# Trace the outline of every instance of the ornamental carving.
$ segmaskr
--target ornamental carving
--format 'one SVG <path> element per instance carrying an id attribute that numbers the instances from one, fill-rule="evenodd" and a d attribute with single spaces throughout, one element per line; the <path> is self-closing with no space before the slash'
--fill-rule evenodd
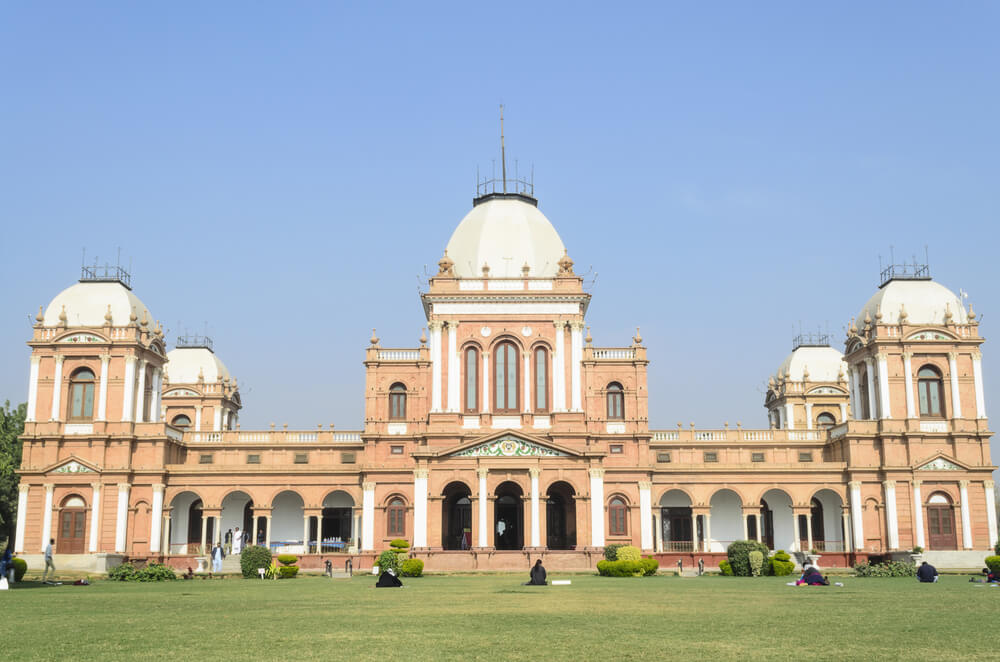
<path id="1" fill-rule="evenodd" d="M 530 442 L 512 435 L 506 435 L 497 439 L 455 453 L 454 457 L 565 457 L 565 453 Z"/>
<path id="2" fill-rule="evenodd" d="M 918 468 L 918 470 L 955 471 L 959 471 L 963 469 L 950 461 L 940 457 Z"/>
<path id="3" fill-rule="evenodd" d="M 164 394 L 164 397 L 193 397 L 199 395 L 193 391 L 186 389 L 176 389 L 168 392 Z"/>
<path id="4" fill-rule="evenodd" d="M 936 332 L 927 331 L 915 334 L 909 337 L 908 340 L 952 340 L 953 338 L 944 334 Z"/>
<path id="5" fill-rule="evenodd" d="M 84 344 L 101 343 L 106 342 L 101 338 L 92 334 L 82 333 L 78 333 L 66 337 L 58 341 L 61 343 L 80 343 Z"/>
<path id="6" fill-rule="evenodd" d="M 75 461 L 72 461 L 54 470 L 55 473 L 94 473 L 93 470 Z"/>

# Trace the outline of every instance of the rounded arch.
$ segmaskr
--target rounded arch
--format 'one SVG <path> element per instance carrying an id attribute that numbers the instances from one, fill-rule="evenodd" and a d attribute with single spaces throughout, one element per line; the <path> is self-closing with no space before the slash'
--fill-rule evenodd
<path id="1" fill-rule="evenodd" d="M 317 539 L 319 543 L 319 553 L 336 552 L 344 551 L 356 537 L 355 514 L 355 505 L 359 501 L 346 489 L 338 487 L 328 491 L 322 498 L 322 511 L 318 521 Z"/>
<path id="2" fill-rule="evenodd" d="M 546 546 L 550 549 L 575 549 L 577 542 L 576 515 L 576 499 L 577 491 L 573 484 L 566 480 L 557 480 L 550 483 L 544 492 L 545 496 L 546 520 Z"/>
<path id="3" fill-rule="evenodd" d="M 606 413 L 608 419 L 625 419 L 625 390 L 621 382 L 617 381 L 611 381 L 605 386 L 606 400 Z"/>
<path id="4" fill-rule="evenodd" d="M 519 489 L 522 496 L 530 492 L 526 478 L 518 475 L 512 475 L 495 478 L 491 488 L 488 481 L 487 489 L 489 494 L 497 495 L 500 487 L 506 483 L 510 483 L 516 485 Z M 493 476 L 493 472 L 490 472 L 489 476 Z"/>
<path id="5" fill-rule="evenodd" d="M 535 339 L 528 344 L 528 351 L 534 352 L 537 349 L 541 348 L 545 349 L 550 352 L 554 352 L 554 348 L 552 344 L 547 338 L 542 338 L 540 337 Z"/>
<path id="6" fill-rule="evenodd" d="M 441 489 L 441 495 L 446 497 L 450 494 L 460 491 L 463 491 L 472 494 L 472 489 L 465 481 L 459 479 L 450 481 Z"/>
<path id="7" fill-rule="evenodd" d="M 734 489 L 727 487 L 716 490 L 711 496 L 709 500 L 711 518 L 710 523 L 711 544 L 710 551 L 715 552 L 724 552 L 731 542 L 744 539 L 743 505 L 745 502 L 741 495 Z"/>
<path id="8" fill-rule="evenodd" d="M 237 537 L 236 532 L 239 528 L 241 541 L 236 544 L 236 549 L 240 548 L 244 532 L 252 531 L 253 525 L 253 513 L 254 501 L 252 495 L 240 488 L 233 488 L 228 490 L 220 500 L 220 528 L 224 542 L 228 531 L 232 532 L 232 539 Z"/>
<path id="9" fill-rule="evenodd" d="M 620 491 L 615 491 L 610 493 L 606 496 L 605 503 L 606 508 L 610 504 L 613 499 L 620 499 L 627 507 L 632 508 L 632 501 L 628 495 L 624 492 Z"/>
<path id="10" fill-rule="evenodd" d="M 219 500 L 219 504 L 224 504 L 227 499 L 234 495 L 238 495 L 242 494 L 252 501 L 255 501 L 254 495 L 245 488 L 241 487 L 226 487 Z"/>
<path id="11" fill-rule="evenodd" d="M 401 500 L 404 506 L 409 507 L 410 503 L 406 496 L 400 492 L 392 492 L 385 497 L 382 502 L 382 508 L 386 508 L 390 506 L 394 500 Z"/>
<path id="12" fill-rule="evenodd" d="M 657 503 L 662 507 L 691 507 L 694 502 L 692 495 L 686 488 L 678 487 L 670 487 L 661 492 Z"/>
<path id="13" fill-rule="evenodd" d="M 390 385 L 388 390 L 389 396 L 389 418 L 400 420 L 406 419 L 407 413 L 407 396 L 408 390 L 405 384 L 399 380 Z"/>
<path id="14" fill-rule="evenodd" d="M 348 507 L 353 508 L 360 500 L 361 495 L 356 494 L 356 492 L 347 487 L 334 487 L 326 492 L 323 496 L 321 502 L 324 508 L 331 507 Z"/>
<path id="15" fill-rule="evenodd" d="M 92 420 L 94 415 L 95 389 L 97 380 L 95 371 L 86 365 L 81 365 L 71 370 L 69 378 L 69 395 L 67 404 L 67 420 Z"/>
<path id="16" fill-rule="evenodd" d="M 794 502 L 791 496 L 783 488 L 771 487 L 762 492 L 759 499 L 762 541 L 771 549 L 775 550 L 779 549 L 789 551 L 796 549 L 795 528 L 794 516 L 792 508 Z"/>
<path id="17" fill-rule="evenodd" d="M 815 423 L 817 428 L 824 429 L 832 427 L 837 424 L 837 415 L 831 412 L 823 411 L 817 414 Z"/>
<path id="18" fill-rule="evenodd" d="M 469 486 L 462 480 L 453 480 L 443 487 L 441 504 L 442 546 L 447 550 L 462 550 L 469 549 L 472 545 L 472 513 L 471 502 L 472 492 Z"/>
<path id="19" fill-rule="evenodd" d="M 513 480 L 505 480 L 496 486 L 494 493 L 496 498 L 494 504 L 494 518 L 493 529 L 496 549 L 513 550 L 522 549 L 524 545 L 524 497 L 525 491 L 519 483 Z"/>
<path id="20" fill-rule="evenodd" d="M 847 498 L 846 489 L 842 486 L 822 486 L 814 489 L 808 496 L 808 502 L 818 498 L 824 493 L 828 493 L 828 496 L 823 498 L 831 502 L 835 501 L 842 505 L 846 504 Z"/>
<path id="21" fill-rule="evenodd" d="M 463 352 L 468 349 L 473 348 L 480 352 L 484 352 L 484 345 L 477 339 L 473 337 L 469 337 L 462 341 L 459 346 L 459 351 Z"/>
<path id="22" fill-rule="evenodd" d="M 581 487 L 577 483 L 577 481 L 570 477 L 562 477 L 552 481 L 542 488 L 542 492 L 547 494 L 552 487 L 561 484 L 565 484 L 575 496 L 582 493 Z"/>
<path id="23" fill-rule="evenodd" d="M 193 554 L 198 551 L 195 545 L 200 544 L 201 537 L 200 533 L 201 525 L 200 506 L 203 502 L 201 494 L 194 490 L 183 487 L 168 488 L 165 494 L 165 501 L 170 507 L 169 552 L 175 554 Z M 192 512 L 197 516 L 196 521 L 191 521 Z M 196 503 L 199 507 L 191 510 Z"/>
<path id="24" fill-rule="evenodd" d="M 294 553 L 304 553 L 308 541 L 303 539 L 304 499 L 297 491 L 289 489 L 281 489 L 271 498 L 271 543 L 283 552 Z"/>
<path id="25" fill-rule="evenodd" d="M 929 493 L 926 501 L 926 505 L 946 505 L 950 506 L 954 504 L 954 501 L 948 493 L 939 489 L 935 489 L 933 492 Z"/>
<path id="26" fill-rule="evenodd" d="M 189 429 L 192 425 L 192 420 L 186 413 L 181 413 L 174 416 L 170 423 L 171 426 L 176 427 L 182 429 Z"/>
<path id="27" fill-rule="evenodd" d="M 60 508 L 88 508 L 89 504 L 83 495 L 75 492 L 71 492 L 62 498 L 59 505 Z"/>
<path id="28" fill-rule="evenodd" d="M 496 348 L 501 342 L 510 342 L 514 344 L 518 350 L 519 353 L 523 353 L 526 349 L 523 340 L 516 335 L 509 332 L 502 332 L 489 340 L 488 345 L 487 343 L 488 350 L 491 355 L 495 354 Z"/>

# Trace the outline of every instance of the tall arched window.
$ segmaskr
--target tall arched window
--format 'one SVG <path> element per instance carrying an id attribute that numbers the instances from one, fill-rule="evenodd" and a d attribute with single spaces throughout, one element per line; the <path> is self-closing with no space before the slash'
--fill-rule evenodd
<path id="1" fill-rule="evenodd" d="M 608 419 L 624 419 L 624 392 L 622 387 L 618 382 L 613 382 L 607 386 L 607 415 Z"/>
<path id="2" fill-rule="evenodd" d="M 609 533 L 613 536 L 622 536 L 627 535 L 627 506 L 624 500 L 620 497 L 615 497 L 611 499 L 609 506 Z"/>
<path id="3" fill-rule="evenodd" d="M 94 389 L 95 375 L 89 368 L 82 368 L 73 373 L 70 382 L 70 420 L 93 420 Z"/>
<path id="4" fill-rule="evenodd" d="M 390 411 L 389 414 L 390 419 L 406 419 L 406 389 L 404 385 L 400 383 L 395 383 L 390 387 L 389 398 Z"/>
<path id="5" fill-rule="evenodd" d="M 941 374 L 937 369 L 931 366 L 923 366 L 918 372 L 918 391 L 920 406 L 920 416 L 943 417 L 943 384 Z"/>
<path id="6" fill-rule="evenodd" d="M 827 412 L 823 412 L 818 415 L 816 422 L 818 428 L 822 429 L 826 429 L 832 427 L 836 425 L 836 421 L 835 416 Z"/>
<path id="7" fill-rule="evenodd" d="M 859 406 L 861 415 L 860 418 L 864 420 L 870 419 L 872 415 L 870 404 L 869 388 L 866 368 L 862 367 L 858 374 L 860 403 Z"/>
<path id="8" fill-rule="evenodd" d="M 465 350 L 465 413 L 474 413 L 478 412 L 479 373 L 479 351 L 474 347 L 470 347 Z"/>
<path id="9" fill-rule="evenodd" d="M 406 510 L 404 501 L 400 497 L 395 497 L 390 502 L 386 509 L 387 515 L 387 535 L 391 537 L 401 537 L 405 536 L 405 518 Z"/>
<path id="10" fill-rule="evenodd" d="M 519 402 L 518 379 L 519 371 L 517 347 L 511 342 L 507 341 L 498 344 L 495 349 L 494 369 L 495 367 L 494 392 L 495 411 L 503 413 L 515 413 L 519 411 Z"/>
<path id="11" fill-rule="evenodd" d="M 548 351 L 545 347 L 540 347 L 535 350 L 534 374 L 535 372 L 535 387 L 534 408 L 535 412 L 544 413 L 549 411 L 548 390 Z"/>
<path id="12" fill-rule="evenodd" d="M 183 414 L 178 414 L 180 415 L 175 416 L 171 422 L 171 426 L 183 429 L 188 429 L 191 425 L 191 420 L 188 416 Z"/>

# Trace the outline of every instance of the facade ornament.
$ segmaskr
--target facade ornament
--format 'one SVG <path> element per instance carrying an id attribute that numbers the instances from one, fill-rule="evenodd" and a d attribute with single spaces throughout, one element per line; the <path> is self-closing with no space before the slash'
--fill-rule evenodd
<path id="1" fill-rule="evenodd" d="M 805 382 L 809 380 L 810 372 L 809 374 L 808 366 L 804 364 L 803 369 L 803 381 Z"/>
<path id="2" fill-rule="evenodd" d="M 970 302 L 967 316 L 971 324 L 976 318 L 976 313 L 974 312 L 972 303 Z"/>
<path id="3" fill-rule="evenodd" d="M 870 330 L 872 319 L 870 313 L 866 310 L 864 322 L 864 329 L 866 332 Z"/>
<path id="4" fill-rule="evenodd" d="M 423 327 L 421 331 L 421 335 L 419 339 L 419 341 L 421 345 L 421 347 L 425 347 L 427 342 L 426 329 L 426 327 Z"/>
<path id="5" fill-rule="evenodd" d="M 881 307 L 879 304 L 876 309 L 875 318 L 876 324 L 881 323 L 882 318 L 883 316 L 881 311 Z"/>
<path id="6" fill-rule="evenodd" d="M 635 336 L 633 336 L 633 344 L 636 345 L 641 345 L 643 339 L 642 338 L 640 332 L 640 327 L 637 326 L 637 330 Z"/>
<path id="7" fill-rule="evenodd" d="M 68 319 L 65 307 L 65 305 L 63 305 L 60 312 L 59 317 L 59 325 L 64 328 L 67 326 L 67 321 Z"/>
<path id="8" fill-rule="evenodd" d="M 946 324 L 950 323 L 953 318 L 953 314 L 950 308 L 950 304 L 946 303 L 944 318 Z"/>
<path id="9" fill-rule="evenodd" d="M 559 270 L 557 274 L 563 276 L 570 275 L 574 275 L 573 268 L 574 262 L 568 255 L 568 251 L 564 251 L 564 255 L 558 262 Z"/>
<path id="10" fill-rule="evenodd" d="M 521 268 L 522 276 L 526 278 L 529 277 L 530 273 L 530 266 L 526 261 Z"/>
<path id="11" fill-rule="evenodd" d="M 484 263 L 481 270 L 482 272 L 483 278 L 489 278 L 490 270 L 489 264 L 484 262 Z"/>
<path id="12" fill-rule="evenodd" d="M 129 326 L 136 326 L 137 320 L 138 318 L 135 311 L 135 308 L 133 307 L 130 313 L 129 320 Z"/>
<path id="13" fill-rule="evenodd" d="M 142 327 L 144 331 L 148 326 L 149 322 L 147 315 L 147 311 L 144 309 L 142 318 L 140 322 L 141 327 Z"/>
<path id="14" fill-rule="evenodd" d="M 899 321 L 901 325 L 906 322 L 908 318 L 908 314 L 906 311 L 904 303 L 901 303 L 900 306 L 899 317 Z"/>
<path id="15" fill-rule="evenodd" d="M 372 330 L 372 335 L 370 339 L 370 344 L 376 348 L 379 344 L 379 339 L 376 334 L 376 330 L 374 327 Z"/>
<path id="16" fill-rule="evenodd" d="M 449 258 L 446 249 L 443 256 L 438 263 L 439 269 L 438 276 L 454 277 L 454 261 Z"/>
<path id="17" fill-rule="evenodd" d="M 592 346 L 592 343 L 593 339 L 590 332 L 590 328 L 591 327 L 587 326 L 587 334 L 585 338 L 585 342 L 587 346 Z"/>
<path id="18" fill-rule="evenodd" d="M 111 310 L 111 306 L 112 305 L 108 304 L 106 312 L 104 316 L 105 324 L 107 326 L 111 326 L 113 319 Z"/>
<path id="19" fill-rule="evenodd" d="M 199 372 L 197 378 L 197 382 L 200 383 L 204 383 L 204 376 L 203 369 L 199 367 Z"/>

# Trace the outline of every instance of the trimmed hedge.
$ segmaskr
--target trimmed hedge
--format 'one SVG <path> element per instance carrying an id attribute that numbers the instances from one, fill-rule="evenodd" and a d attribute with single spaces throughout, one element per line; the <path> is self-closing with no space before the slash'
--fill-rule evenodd
<path id="1" fill-rule="evenodd" d="M 613 544 L 605 546 L 604 551 L 604 557 L 606 561 L 614 561 L 618 560 L 617 551 L 626 545 L 620 544 Z"/>
<path id="2" fill-rule="evenodd" d="M 995 555 L 986 557 L 985 563 L 988 568 L 995 573 L 1000 573 L 1000 555 Z"/>
<path id="3" fill-rule="evenodd" d="M 728 560 L 723 560 L 719 562 L 720 571 L 722 576 L 733 576 L 732 566 Z"/>
<path id="4" fill-rule="evenodd" d="M 402 575 L 408 577 L 418 577 L 422 576 L 424 567 L 424 561 L 417 559 L 405 559 L 400 566 Z"/>
<path id="5" fill-rule="evenodd" d="M 407 540 L 403 539 L 394 539 L 390 541 L 390 547 L 393 551 L 400 552 L 405 552 L 410 549 L 410 544 Z"/>
<path id="6" fill-rule="evenodd" d="M 15 582 L 21 582 L 28 568 L 26 561 L 20 558 L 15 557 L 11 559 L 11 564 L 14 569 L 14 578 Z"/>
<path id="7" fill-rule="evenodd" d="M 752 576 L 757 577 L 761 576 L 765 555 L 758 550 L 749 551 L 748 558 Z"/>
<path id="8" fill-rule="evenodd" d="M 622 560 L 612 561 L 602 560 L 597 563 L 597 568 L 598 572 L 601 576 L 612 577 L 631 577 L 650 576 L 655 575 L 658 569 L 658 561 L 651 558 L 642 558 L 638 560 Z"/>
<path id="9" fill-rule="evenodd" d="M 124 563 L 115 567 L 108 572 L 108 579 L 116 581 L 133 581 L 138 570 L 130 563 Z"/>
<path id="10" fill-rule="evenodd" d="M 913 564 L 895 561 L 871 564 L 869 563 L 859 563 L 854 566 L 854 570 L 857 577 L 915 577 L 917 568 Z"/>
<path id="11" fill-rule="evenodd" d="M 282 554 L 277 556 L 277 560 L 284 566 L 290 566 L 296 563 L 298 559 L 297 555 L 291 554 Z"/>
<path id="12" fill-rule="evenodd" d="M 770 560 L 769 558 L 770 572 L 767 574 L 772 574 L 775 576 L 787 576 L 793 574 L 795 567 L 795 563 L 791 561 L 791 557 L 783 550 L 778 550 Z"/>
<path id="13" fill-rule="evenodd" d="M 400 570 L 400 560 L 399 555 L 396 551 L 386 550 L 381 553 L 376 563 L 378 565 L 380 574 L 381 573 L 391 569 L 398 577 Z"/>
<path id="14" fill-rule="evenodd" d="M 240 565 L 243 578 L 259 578 L 258 569 L 261 568 L 269 569 L 272 563 L 272 552 L 266 547 L 257 545 L 253 545 L 244 549 L 241 554 Z"/>
<path id="15" fill-rule="evenodd" d="M 751 576 L 751 567 L 749 557 L 751 551 L 759 551 L 765 559 L 769 551 L 766 545 L 760 542 L 749 540 L 742 541 L 735 541 L 728 546 L 727 551 L 728 559 L 732 569 L 734 576 Z"/>
<path id="16" fill-rule="evenodd" d="M 162 564 L 156 563 L 151 563 L 140 569 L 136 569 L 131 563 L 124 563 L 112 569 L 108 574 L 108 579 L 116 581 L 134 581 L 141 582 L 164 581 L 176 580 L 177 578 L 173 569 Z"/>
<path id="17" fill-rule="evenodd" d="M 299 571 L 299 567 L 294 565 L 286 565 L 278 568 L 279 575 L 281 579 L 294 578 Z"/>
<path id="18" fill-rule="evenodd" d="M 618 548 L 616 558 L 619 561 L 639 561 L 642 557 L 641 552 L 637 547 L 629 545 L 625 545 Z"/>

